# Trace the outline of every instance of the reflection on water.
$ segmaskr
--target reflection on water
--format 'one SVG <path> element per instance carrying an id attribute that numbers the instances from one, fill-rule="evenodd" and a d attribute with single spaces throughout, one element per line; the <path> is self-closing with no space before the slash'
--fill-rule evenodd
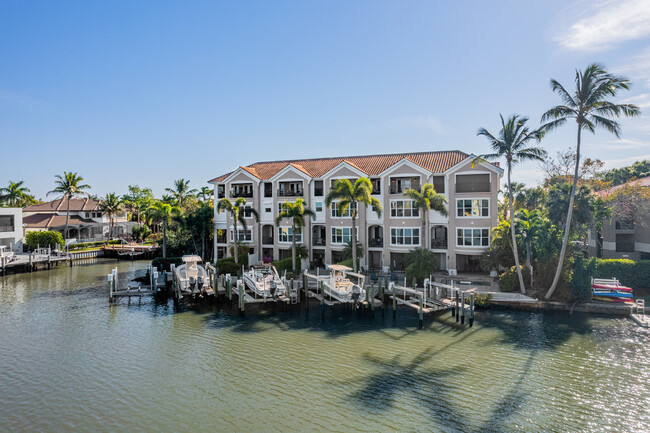
<path id="1" fill-rule="evenodd" d="M 459 327 L 449 315 L 425 322 L 425 330 L 417 330 L 417 316 L 401 309 L 394 323 L 391 314 L 359 317 L 344 309 L 330 312 L 323 323 L 318 308 L 300 312 L 270 312 L 244 318 L 219 308 L 175 309 L 171 303 L 157 303 L 152 299 L 121 299 L 117 305 L 108 306 L 106 277 L 115 262 L 103 262 L 90 266 L 0 277 L 0 431 L 264 431 L 473 431 L 643 431 L 650 423 L 650 334 L 624 319 L 503 312 L 478 313 L 474 328 Z M 121 281 L 147 265 L 143 262 L 120 262 Z"/>

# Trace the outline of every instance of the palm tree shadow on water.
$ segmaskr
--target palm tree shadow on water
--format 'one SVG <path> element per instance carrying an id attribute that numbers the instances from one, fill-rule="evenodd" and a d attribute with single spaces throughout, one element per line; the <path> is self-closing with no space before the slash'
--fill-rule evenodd
<path id="1" fill-rule="evenodd" d="M 540 352 L 555 350 L 573 336 L 592 332 L 586 315 L 569 316 L 558 314 L 520 313 L 492 313 L 481 327 L 469 330 L 457 339 L 437 350 L 430 347 L 417 354 L 411 361 L 403 361 L 398 354 L 390 359 L 381 359 L 369 353 L 361 356 L 376 371 L 351 382 L 359 387 L 345 398 L 350 402 L 359 407 L 361 411 L 376 414 L 387 412 L 394 407 L 398 395 L 410 395 L 425 411 L 433 423 L 456 431 L 499 432 L 511 431 L 507 421 L 521 412 L 532 391 L 526 389 L 526 380 Z M 468 369 L 464 366 L 449 368 L 425 368 L 425 363 L 429 364 L 442 352 L 479 332 L 482 327 L 498 329 L 501 333 L 496 343 L 514 346 L 518 350 L 527 351 L 527 357 L 522 367 L 513 370 L 513 380 L 508 392 L 491 404 L 484 421 L 478 426 L 469 417 L 464 409 L 453 403 L 454 389 L 448 382 L 458 382 L 457 376 L 461 375 Z"/>

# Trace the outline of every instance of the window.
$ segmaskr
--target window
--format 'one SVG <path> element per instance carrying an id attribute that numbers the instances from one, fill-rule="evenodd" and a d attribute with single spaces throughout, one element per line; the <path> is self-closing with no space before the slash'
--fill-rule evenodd
<path id="1" fill-rule="evenodd" d="M 244 205 L 243 214 L 244 218 L 251 218 L 253 215 L 251 211 L 252 207 L 252 204 L 248 204 L 248 203 Z"/>
<path id="2" fill-rule="evenodd" d="M 278 205 L 278 214 L 281 213 L 286 210 L 286 203 L 290 203 L 288 202 L 279 202 Z"/>
<path id="3" fill-rule="evenodd" d="M 315 204 L 316 212 L 322 212 L 323 210 L 323 202 L 316 202 Z"/>
<path id="4" fill-rule="evenodd" d="M 352 210 L 356 210 L 356 203 L 351 203 L 343 214 L 341 214 L 339 210 L 340 206 L 340 202 L 332 202 L 331 207 L 331 217 L 349 217 L 351 216 L 351 212 Z"/>
<path id="5" fill-rule="evenodd" d="M 635 252 L 635 244 L 634 239 L 632 234 L 616 234 L 615 241 L 616 239 L 616 252 Z"/>
<path id="6" fill-rule="evenodd" d="M 278 241 L 280 242 L 289 243 L 293 242 L 293 232 L 292 227 L 278 227 Z M 301 228 L 296 228 L 296 233 L 295 235 L 297 243 L 301 243 L 302 239 Z"/>
<path id="7" fill-rule="evenodd" d="M 420 237 L 419 228 L 391 228 L 391 245 L 420 245 Z"/>
<path id="8" fill-rule="evenodd" d="M 15 231 L 14 215 L 5 215 L 4 216 L 0 216 L 0 232 L 11 232 Z"/>
<path id="9" fill-rule="evenodd" d="M 323 196 L 323 181 L 321 180 L 317 180 L 315 181 L 314 182 L 314 195 L 317 196 Z"/>
<path id="10" fill-rule="evenodd" d="M 271 182 L 268 182 L 264 183 L 264 197 L 272 197 L 273 184 Z"/>
<path id="11" fill-rule="evenodd" d="M 466 200 L 457 200 L 457 217 L 489 217 L 489 200 L 485 199 L 468 199 Z"/>
<path id="12" fill-rule="evenodd" d="M 90 213 L 88 212 L 86 212 L 85 215 L 86 218 L 90 218 Z"/>
<path id="13" fill-rule="evenodd" d="M 245 229 L 238 228 L 237 233 L 238 231 L 238 241 L 245 242 L 251 242 L 252 240 L 252 230 L 250 229 L 243 230 Z M 231 241 L 234 241 L 233 235 L 234 231 L 235 230 L 230 230 L 231 234 Z"/>
<path id="14" fill-rule="evenodd" d="M 457 228 L 457 246 L 489 246 L 489 229 L 477 229 Z"/>
<path id="15" fill-rule="evenodd" d="M 479 192 L 490 192 L 490 174 L 473 174 L 471 175 L 456 175 L 456 193 Z"/>
<path id="16" fill-rule="evenodd" d="M 345 244 L 351 241 L 351 237 L 352 229 L 351 227 L 332 227 L 331 230 L 332 239 L 331 242 L 333 244 Z M 358 229 L 356 238 L 358 242 Z"/>
<path id="17" fill-rule="evenodd" d="M 419 217 L 419 208 L 416 207 L 413 200 L 391 200 L 390 204 L 391 206 L 391 217 Z"/>
<path id="18" fill-rule="evenodd" d="M 272 211 L 272 207 L 270 205 L 266 205 L 265 208 L 265 213 L 271 213 Z"/>
<path id="19" fill-rule="evenodd" d="M 381 194 L 381 180 L 378 178 L 373 178 L 372 180 L 371 178 L 372 190 L 372 194 L 375 195 Z"/>

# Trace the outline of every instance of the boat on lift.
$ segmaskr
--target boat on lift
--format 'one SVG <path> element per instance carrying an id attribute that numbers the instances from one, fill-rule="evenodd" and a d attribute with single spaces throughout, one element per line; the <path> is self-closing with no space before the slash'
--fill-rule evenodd
<path id="1" fill-rule="evenodd" d="M 175 268 L 175 276 L 177 288 L 182 296 L 201 296 L 204 294 L 213 294 L 213 290 L 209 286 L 209 278 L 206 269 L 198 263 L 203 261 L 198 255 L 184 255 L 182 258 L 183 264 Z"/>
<path id="2" fill-rule="evenodd" d="M 362 281 L 364 276 L 352 273 L 353 269 L 343 265 L 332 264 L 327 266 L 330 271 L 330 277 L 322 280 L 324 293 L 341 302 L 353 302 L 357 306 L 359 301 L 365 299 L 366 293 L 362 283 L 358 284 L 351 281 L 348 277 L 349 274 L 358 277 Z"/>
<path id="3" fill-rule="evenodd" d="M 263 265 L 256 265 L 251 267 L 250 270 L 243 273 L 242 278 L 247 287 L 258 295 L 264 298 L 273 298 L 284 295 L 286 292 L 286 286 L 280 277 L 276 268 L 268 263 Z"/>

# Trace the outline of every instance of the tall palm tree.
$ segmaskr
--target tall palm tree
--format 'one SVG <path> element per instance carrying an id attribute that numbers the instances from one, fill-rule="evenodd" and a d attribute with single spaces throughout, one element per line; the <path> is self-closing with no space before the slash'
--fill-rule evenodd
<path id="1" fill-rule="evenodd" d="M 0 203 L 4 203 L 11 207 L 16 207 L 18 206 L 23 207 L 32 204 L 36 201 L 34 197 L 29 194 L 30 190 L 23 186 L 24 181 L 12 182 L 14 181 L 10 181 L 7 187 L 0 188 Z"/>
<path id="2" fill-rule="evenodd" d="M 83 195 L 89 196 L 89 193 L 82 191 L 92 189 L 88 184 L 82 184 L 83 180 L 82 176 L 78 176 L 76 172 L 64 172 L 63 176 L 59 175 L 55 175 L 55 189 L 47 193 L 47 195 L 55 194 L 59 194 L 61 199 L 67 198 L 66 219 L 64 234 L 65 242 L 68 238 L 68 228 L 70 209 L 70 202 L 71 198 Z"/>
<path id="3" fill-rule="evenodd" d="M 539 129 L 530 131 L 526 124 L 529 118 L 512 115 L 506 122 L 500 114 L 502 127 L 497 138 L 484 128 L 480 128 L 476 134 L 486 136 L 494 153 L 479 156 L 478 160 L 496 160 L 502 158 L 506 158 L 508 190 L 508 197 L 510 217 L 510 224 L 514 259 L 519 280 L 521 293 L 525 293 L 525 287 L 520 266 L 515 232 L 513 200 L 513 191 L 511 179 L 512 167 L 520 162 L 527 161 L 543 161 L 547 151 L 541 148 L 529 146 L 530 141 L 540 141 L 544 133 Z"/>
<path id="4" fill-rule="evenodd" d="M 160 222 L 162 224 L 163 232 L 163 259 L 166 259 L 166 234 L 168 225 L 170 224 L 174 216 L 178 216 L 181 212 L 180 208 L 161 201 L 155 201 L 150 207 L 148 211 L 148 215 L 152 220 Z"/>
<path id="5" fill-rule="evenodd" d="M 420 192 L 414 189 L 407 189 L 404 194 L 413 200 L 415 205 L 422 213 L 423 241 L 423 247 L 428 249 L 430 247 L 427 240 L 428 230 L 428 226 L 427 222 L 428 218 L 428 211 L 433 210 L 438 212 L 444 216 L 447 216 L 448 214 L 445 204 L 448 202 L 447 198 L 440 194 L 436 193 L 434 186 L 429 183 L 427 183 L 421 186 Z"/>
<path id="6" fill-rule="evenodd" d="M 247 224 L 245 218 L 245 211 L 248 210 L 253 216 L 258 223 L 260 219 L 259 214 L 256 209 L 251 208 L 245 209 L 246 200 L 242 197 L 239 197 L 233 202 L 226 198 L 221 198 L 217 204 L 217 213 L 227 212 L 233 220 L 235 248 L 235 252 L 234 257 L 235 263 L 238 263 L 238 257 L 239 253 L 238 244 L 238 223 L 242 224 L 244 231 L 247 229 Z"/>
<path id="7" fill-rule="evenodd" d="M 356 241 L 357 240 L 356 231 L 356 219 L 358 215 L 358 203 L 374 206 L 378 215 L 381 216 L 382 208 L 381 204 L 378 199 L 372 196 L 372 184 L 368 177 L 356 179 L 354 185 L 347 179 L 340 179 L 336 180 L 333 187 L 328 193 L 325 199 L 326 205 L 329 209 L 335 200 L 339 200 L 339 213 L 344 214 L 350 207 L 350 215 L 352 219 L 352 231 L 351 238 Z M 356 249 L 352 249 L 354 272 L 357 272 Z"/>
<path id="8" fill-rule="evenodd" d="M 115 193 L 107 193 L 104 199 L 99 203 L 99 207 L 103 214 L 109 215 L 109 240 L 113 239 L 112 238 L 114 224 L 115 214 L 119 213 L 124 211 L 124 203 L 122 199 L 118 197 Z"/>
<path id="9" fill-rule="evenodd" d="M 292 224 L 292 270 L 295 277 L 296 274 L 296 235 L 298 231 L 302 231 L 305 225 L 305 216 L 308 216 L 315 220 L 316 215 L 314 211 L 304 206 L 304 199 L 298 199 L 294 202 L 286 202 L 282 204 L 282 210 L 275 219 L 275 224 L 279 227 L 280 223 L 285 219 L 290 219 Z"/>
<path id="10" fill-rule="evenodd" d="M 575 90 L 572 94 L 563 87 L 558 81 L 551 79 L 550 83 L 553 91 L 559 94 L 560 98 L 564 104 L 553 107 L 543 114 L 541 121 L 546 123 L 541 127 L 545 131 L 549 131 L 563 125 L 570 119 L 575 119 L 577 126 L 577 140 L 574 176 L 566 219 L 564 235 L 557 268 L 552 284 L 545 295 L 545 299 L 549 299 L 555 291 L 562 271 L 570 230 L 575 195 L 580 165 L 581 136 L 583 129 L 595 134 L 596 128 L 603 128 L 620 138 L 621 128 L 619 123 L 611 118 L 617 118 L 621 116 L 634 117 L 640 114 L 639 108 L 632 104 L 614 104 L 606 99 L 615 97 L 619 90 L 628 90 L 631 84 L 627 78 L 610 74 L 599 63 L 592 63 L 583 71 L 576 70 L 575 81 Z"/>
<path id="11" fill-rule="evenodd" d="M 209 187 L 205 186 L 203 186 L 197 194 L 197 197 L 201 199 L 203 201 L 208 201 L 213 197 L 214 191 L 214 190 Z"/>
<path id="12" fill-rule="evenodd" d="M 182 207 L 186 199 L 190 198 L 194 198 L 198 190 L 196 189 L 190 189 L 189 184 L 190 181 L 182 178 L 174 181 L 174 188 L 167 188 L 164 190 L 172 195 L 176 200 L 178 207 Z"/>

